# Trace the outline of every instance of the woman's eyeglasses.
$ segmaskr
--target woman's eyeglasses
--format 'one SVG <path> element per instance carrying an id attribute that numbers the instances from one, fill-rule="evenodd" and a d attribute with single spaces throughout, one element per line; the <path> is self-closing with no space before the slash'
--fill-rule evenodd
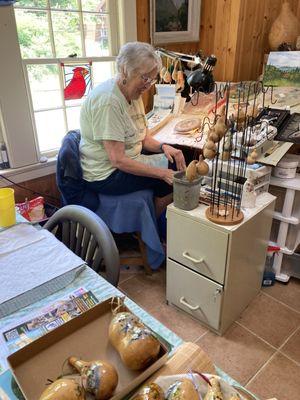
<path id="1" fill-rule="evenodd" d="M 154 78 L 154 79 L 150 77 L 144 76 L 146 75 L 142 75 L 140 76 L 144 84 L 147 84 L 151 86 L 152 85 L 156 83 L 157 82 L 157 78 Z"/>

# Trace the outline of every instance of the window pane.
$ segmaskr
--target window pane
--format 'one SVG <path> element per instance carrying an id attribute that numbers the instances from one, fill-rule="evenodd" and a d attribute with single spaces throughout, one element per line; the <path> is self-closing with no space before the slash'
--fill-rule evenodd
<path id="1" fill-rule="evenodd" d="M 17 7 L 21 7 L 19 6 L 26 7 L 37 7 L 46 8 L 47 2 L 47 0 L 20 0 L 13 6 Z"/>
<path id="2" fill-rule="evenodd" d="M 107 0 L 81 0 L 82 6 L 82 10 L 84 11 L 103 12 L 107 12 Z"/>
<path id="3" fill-rule="evenodd" d="M 64 118 L 63 114 L 63 110 L 53 110 L 51 111 L 39 112 L 35 113 L 35 119 L 38 139 L 40 151 L 44 152 L 56 149 L 60 147 L 63 136 L 66 134 L 66 130 Z"/>
<path id="4" fill-rule="evenodd" d="M 66 113 L 67 113 L 68 131 L 71 130 L 76 129 L 80 129 L 80 111 L 81 107 L 74 107 L 70 108 L 67 108 Z"/>
<path id="5" fill-rule="evenodd" d="M 86 55 L 89 56 L 109 56 L 108 39 L 108 27 L 109 29 L 108 20 L 108 16 L 102 16 L 98 14 L 88 14 L 84 13 L 83 16 L 85 37 Z"/>
<path id="6" fill-rule="evenodd" d="M 22 58 L 41 58 L 52 57 L 52 53 L 49 34 L 49 30 L 47 16 L 47 12 L 41 11 L 34 11 L 22 10 L 16 9 L 15 11 L 19 42 L 21 48 Z"/>
<path id="7" fill-rule="evenodd" d="M 79 13 L 75 12 L 52 11 L 52 21 L 53 25 L 54 37 L 56 52 L 57 57 L 68 57 L 68 55 L 76 53 L 78 57 L 82 56 L 82 51 L 80 31 Z"/>
<path id="8" fill-rule="evenodd" d="M 40 109 L 57 107 L 62 106 L 62 102 L 59 83 L 58 69 L 58 65 L 28 65 L 27 68 L 33 105 L 35 111 Z"/>
<path id="9" fill-rule="evenodd" d="M 67 9 L 78 10 L 78 4 L 77 0 L 50 0 L 50 8 L 61 9 Z"/>
<path id="10" fill-rule="evenodd" d="M 112 78 L 115 74 L 115 62 L 93 62 L 92 66 L 93 70 L 94 83 L 94 87 L 98 84 L 108 79 Z"/>

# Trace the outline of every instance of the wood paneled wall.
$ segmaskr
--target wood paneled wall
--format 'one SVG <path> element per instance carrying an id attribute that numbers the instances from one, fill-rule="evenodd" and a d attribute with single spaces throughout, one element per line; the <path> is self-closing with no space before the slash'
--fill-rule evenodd
<path id="1" fill-rule="evenodd" d="M 13 185 L 11 186 L 15 191 L 15 199 L 16 203 L 24 202 L 26 197 L 29 200 L 33 198 L 37 197 L 41 194 L 45 199 L 46 202 L 53 205 L 58 206 L 60 205 L 60 195 L 56 183 L 55 174 L 45 176 L 25 182 L 21 183 L 20 186 Z M 25 189 L 19 187 L 21 186 Z"/>
<path id="2" fill-rule="evenodd" d="M 192 43 L 177 43 L 160 46 L 176 51 L 187 53 L 193 53 L 202 48 L 204 55 L 215 54 L 218 60 L 214 73 L 216 79 L 222 81 L 230 80 L 235 81 L 257 79 L 261 72 L 264 56 L 269 51 L 268 40 L 268 35 L 271 25 L 278 15 L 282 4 L 282 0 L 201 0 L 201 17 L 199 37 L 199 41 Z M 138 40 L 150 42 L 150 0 L 137 0 L 137 22 Z M 293 11 L 300 18 L 300 0 L 289 0 Z"/>

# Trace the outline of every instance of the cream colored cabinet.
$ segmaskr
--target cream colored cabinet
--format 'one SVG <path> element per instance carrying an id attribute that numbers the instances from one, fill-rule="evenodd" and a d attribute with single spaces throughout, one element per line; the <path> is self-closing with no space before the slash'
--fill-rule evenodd
<path id="1" fill-rule="evenodd" d="M 169 205 L 167 213 L 167 301 L 196 318 L 221 335 L 239 316 L 243 310 L 258 293 L 261 286 L 262 279 L 275 199 L 271 194 L 265 193 L 258 198 L 256 209 L 246 211 L 244 220 L 239 225 L 226 227 L 212 223 L 205 218 L 205 212 L 206 206 L 201 205 L 193 211 L 184 211 Z"/>

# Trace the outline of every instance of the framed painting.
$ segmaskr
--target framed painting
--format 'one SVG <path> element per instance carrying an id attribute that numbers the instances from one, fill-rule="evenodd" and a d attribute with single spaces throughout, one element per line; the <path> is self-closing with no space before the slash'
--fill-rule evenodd
<path id="1" fill-rule="evenodd" d="M 201 0 L 151 0 L 150 5 L 151 27 L 152 42 L 154 45 L 162 43 L 187 42 L 199 41 L 201 4 Z"/>

